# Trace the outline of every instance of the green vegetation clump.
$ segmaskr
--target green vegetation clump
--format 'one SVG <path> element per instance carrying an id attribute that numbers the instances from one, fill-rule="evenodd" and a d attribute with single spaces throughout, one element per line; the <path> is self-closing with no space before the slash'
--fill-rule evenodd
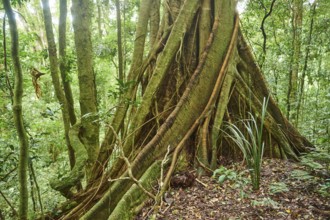
<path id="1" fill-rule="evenodd" d="M 242 151 L 245 162 L 246 161 L 248 169 L 249 170 L 253 187 L 254 190 L 258 190 L 260 185 L 260 175 L 263 155 L 264 151 L 263 132 L 264 125 L 267 109 L 268 102 L 268 98 L 264 98 L 262 106 L 261 114 L 260 119 L 260 124 L 258 123 L 258 119 L 249 113 L 250 119 L 242 121 L 242 130 L 237 126 L 233 124 L 228 124 L 227 128 L 230 132 L 229 136 L 238 147 Z"/>

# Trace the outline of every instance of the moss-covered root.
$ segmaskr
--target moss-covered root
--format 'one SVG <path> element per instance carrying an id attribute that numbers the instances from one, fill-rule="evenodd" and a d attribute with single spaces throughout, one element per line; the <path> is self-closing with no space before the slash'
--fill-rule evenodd
<path id="1" fill-rule="evenodd" d="M 68 198 L 72 196 L 70 189 L 78 184 L 80 180 L 84 177 L 84 168 L 86 164 L 88 157 L 88 155 L 84 145 L 81 142 L 79 138 L 79 133 L 81 125 L 82 124 L 78 123 L 72 127 L 69 132 L 70 140 L 71 145 L 73 146 L 76 157 L 76 161 L 75 165 L 71 171 L 62 177 L 58 179 L 55 179 L 51 180 L 50 184 L 52 188 L 58 191 L 64 196 Z"/>
<path id="2" fill-rule="evenodd" d="M 79 220 L 90 220 L 90 219 L 107 220 L 105 219 L 118 220 L 133 219 L 143 206 L 142 205 L 149 197 L 144 190 L 151 192 L 152 190 L 152 186 L 160 175 L 161 165 L 161 161 L 156 161 L 147 169 L 139 180 L 139 182 L 143 188 L 143 189 L 135 184 L 131 184 L 133 180 L 117 180 L 109 190 L 98 203 L 97 203 L 86 213 Z M 126 192 L 120 197 L 122 198 L 117 198 L 119 194 L 115 192 L 119 190 L 125 190 Z M 132 185 L 129 187 L 124 186 L 128 184 Z M 127 192 L 125 188 L 129 188 Z"/>
<path id="3" fill-rule="evenodd" d="M 129 219 L 133 219 L 142 208 L 141 204 L 149 198 L 147 194 L 139 187 L 135 183 L 126 193 L 119 202 L 107 220 Z M 160 162 L 158 161 L 153 164 L 144 174 L 139 180 L 144 189 L 148 190 L 150 192 L 152 189 L 152 184 L 154 184 L 156 179 L 160 176 Z"/>

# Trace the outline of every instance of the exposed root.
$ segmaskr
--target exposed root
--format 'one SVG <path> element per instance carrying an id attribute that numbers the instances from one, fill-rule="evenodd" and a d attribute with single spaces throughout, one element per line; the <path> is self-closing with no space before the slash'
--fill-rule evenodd
<path id="1" fill-rule="evenodd" d="M 179 154 L 188 138 L 190 137 L 197 127 L 205 118 L 210 112 L 212 107 L 215 103 L 216 99 L 217 98 L 221 87 L 221 83 L 223 82 L 230 58 L 233 53 L 233 49 L 234 50 L 237 37 L 239 20 L 238 16 L 237 14 L 235 25 L 233 31 L 232 37 L 223 63 L 219 74 L 214 88 L 210 98 L 203 112 L 202 113 L 187 132 L 176 147 L 174 151 L 171 164 L 167 174 L 164 181 L 164 185 L 162 186 L 160 191 L 156 198 L 156 202 L 159 204 L 161 200 L 162 196 L 165 192 L 167 188 L 170 181 L 170 179 L 174 171 L 175 167 Z"/>

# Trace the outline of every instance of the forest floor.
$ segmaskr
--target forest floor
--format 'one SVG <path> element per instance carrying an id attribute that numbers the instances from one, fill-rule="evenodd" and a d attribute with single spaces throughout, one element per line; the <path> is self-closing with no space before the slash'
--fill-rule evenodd
<path id="1" fill-rule="evenodd" d="M 259 191 L 253 191 L 250 179 L 248 174 L 245 170 L 245 165 L 237 164 L 223 167 L 218 170 L 219 174 L 213 177 L 203 176 L 196 179 L 191 187 L 183 188 L 171 188 L 164 197 L 164 201 L 159 212 L 152 218 L 150 212 L 153 204 L 146 205 L 136 219 L 187 219 L 191 220 L 198 219 L 309 219 L 330 219 L 330 207 L 329 186 L 325 184 L 325 178 L 313 176 L 308 173 L 305 166 L 287 161 L 271 159 L 265 159 L 263 163 L 261 175 L 261 185 Z"/>

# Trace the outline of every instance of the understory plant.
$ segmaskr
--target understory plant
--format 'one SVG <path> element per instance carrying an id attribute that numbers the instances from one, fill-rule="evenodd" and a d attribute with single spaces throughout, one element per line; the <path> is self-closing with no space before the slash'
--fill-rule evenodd
<path id="1" fill-rule="evenodd" d="M 226 167 L 222 166 L 221 166 L 213 172 L 213 178 L 216 178 L 218 175 L 218 182 L 219 184 L 223 184 L 224 181 L 227 180 L 235 181 L 236 180 L 238 176 L 237 172 L 231 169 L 227 169 Z"/>
<path id="2" fill-rule="evenodd" d="M 231 186 L 236 189 L 240 189 L 240 194 L 241 198 L 243 198 L 247 195 L 246 193 L 245 186 L 250 183 L 250 181 L 246 176 L 246 171 L 240 172 L 238 172 L 234 169 L 227 168 L 223 166 L 220 166 L 218 169 L 214 170 L 213 175 L 212 177 L 216 179 L 221 186 L 227 180 L 231 182 Z"/>
<path id="3" fill-rule="evenodd" d="M 330 146 L 328 147 L 324 146 L 326 147 L 318 147 L 313 151 L 303 155 L 300 162 L 303 165 L 311 172 L 322 174 L 322 176 L 326 177 L 330 176 Z"/>
<path id="4" fill-rule="evenodd" d="M 307 172 L 305 170 L 306 175 L 304 175 L 298 176 L 296 171 L 296 173 L 293 173 L 297 175 L 290 175 L 295 178 L 299 177 L 301 180 L 302 176 L 307 180 L 311 179 L 312 181 L 314 176 L 315 177 L 320 178 L 322 183 L 317 186 L 316 190 L 321 196 L 325 197 L 329 197 L 330 195 L 330 146 L 320 146 L 315 149 L 315 150 L 304 155 L 301 158 L 300 164 L 301 164 L 306 168 Z M 309 179 L 306 177 L 310 177 Z"/>
<path id="5" fill-rule="evenodd" d="M 288 186 L 283 182 L 274 182 L 270 184 L 269 189 L 269 193 L 273 195 L 278 193 L 282 193 L 290 191 L 289 190 Z"/>
<path id="6" fill-rule="evenodd" d="M 258 190 L 260 186 L 260 176 L 262 160 L 264 151 L 263 132 L 264 122 L 266 114 L 268 102 L 269 98 L 264 98 L 263 101 L 260 120 L 259 124 L 256 117 L 249 112 L 248 114 L 250 118 L 246 120 L 242 121 L 242 130 L 237 126 L 233 124 L 228 124 L 227 128 L 230 132 L 228 136 L 239 148 L 242 151 L 244 159 L 247 164 L 251 178 L 252 186 L 254 190 Z"/>

